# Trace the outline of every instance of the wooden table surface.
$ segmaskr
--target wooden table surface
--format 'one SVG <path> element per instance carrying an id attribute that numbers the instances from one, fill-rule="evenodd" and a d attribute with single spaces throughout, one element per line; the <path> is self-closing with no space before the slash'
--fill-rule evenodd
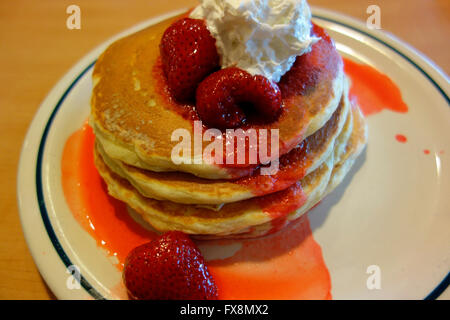
<path id="1" fill-rule="evenodd" d="M 51 299 L 55 298 L 41 277 L 28 250 L 21 228 L 16 200 L 16 181 L 17 167 L 21 146 L 28 127 L 39 105 L 49 91 L 71 66 L 92 49 L 113 35 L 141 21 L 177 9 L 196 6 L 197 0 L 58 0 L 16 0 L 0 2 L 0 153 L 0 177 L 2 182 L 0 186 L 0 299 Z M 310 4 L 334 10 L 365 21 L 368 16 L 365 9 L 371 4 L 380 6 L 382 28 L 390 32 L 415 47 L 429 57 L 448 74 L 450 70 L 449 50 L 450 52 L 450 1 L 446 0 L 339 0 L 309 0 Z M 81 9 L 81 30 L 67 30 L 66 25 L 66 8 L 71 4 L 77 4 Z"/>

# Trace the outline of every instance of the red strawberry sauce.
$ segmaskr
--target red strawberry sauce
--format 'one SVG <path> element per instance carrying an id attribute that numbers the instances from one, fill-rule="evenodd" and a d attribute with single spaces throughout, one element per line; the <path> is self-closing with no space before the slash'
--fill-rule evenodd
<path id="1" fill-rule="evenodd" d="M 407 141 L 407 137 L 401 134 L 397 134 L 395 137 L 396 140 L 401 143 L 406 143 Z"/>
<path id="2" fill-rule="evenodd" d="M 344 67 L 345 73 L 352 79 L 352 85 L 350 91 L 350 99 L 356 99 L 364 115 L 369 116 L 378 113 L 385 109 L 401 113 L 408 113 L 408 107 L 403 100 L 400 90 L 392 80 L 388 76 L 367 65 L 362 65 L 354 62 L 348 59 L 344 59 Z"/>
<path id="3" fill-rule="evenodd" d="M 233 240 L 209 242 L 220 245 L 240 243 L 240 249 L 229 258 L 210 260 L 208 264 L 218 286 L 220 298 L 225 299 L 331 299 L 331 279 L 319 245 L 313 238 L 307 214 L 281 231 L 261 239 L 237 241 Z M 145 229 L 130 217 L 124 204 L 110 197 L 107 193 L 106 188 L 93 163 L 94 136 L 90 127 L 86 124 L 67 140 L 62 157 L 62 184 L 66 200 L 76 219 L 97 242 L 98 246 L 105 249 L 109 255 L 116 256 L 119 262 L 117 266 L 121 270 L 126 256 L 133 248 L 154 238 L 155 234 Z M 365 115 L 370 115 L 388 109 L 399 112 L 407 112 L 408 108 L 402 101 L 399 90 L 389 78 L 370 67 L 360 65 L 345 59 L 345 70 L 352 80 L 351 96 L 359 102 Z M 291 209 L 288 203 L 279 203 L 276 197 L 261 205 L 267 213 L 275 212 L 281 216 L 275 224 L 283 225 L 285 212 Z M 292 200 L 304 202 L 304 193 L 294 188 L 291 192 Z"/>

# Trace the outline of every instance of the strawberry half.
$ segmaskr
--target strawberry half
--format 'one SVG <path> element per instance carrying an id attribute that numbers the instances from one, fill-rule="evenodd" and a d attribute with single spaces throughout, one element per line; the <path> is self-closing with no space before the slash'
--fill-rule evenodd
<path id="1" fill-rule="evenodd" d="M 214 281 L 207 268 L 204 259 L 199 250 L 189 236 L 179 231 L 171 231 L 166 233 L 157 239 L 133 249 L 127 257 L 124 268 L 123 275 L 124 282 L 129 294 L 130 298 L 141 300 L 194 300 L 217 299 L 217 288 Z"/>
<path id="2" fill-rule="evenodd" d="M 230 67 L 216 72 L 207 77 L 197 88 L 196 97 L 196 108 L 200 117 L 208 126 L 222 129 L 239 127 L 245 124 L 250 117 L 260 122 L 271 122 L 276 120 L 280 114 L 282 109 L 282 101 L 281 92 L 277 85 L 263 76 L 258 75 L 254 76 L 243 70 L 235 67 Z"/>
<path id="3" fill-rule="evenodd" d="M 219 68 L 219 57 L 214 39 L 207 28 L 204 20 L 185 18 L 174 22 L 164 33 L 160 45 L 160 50 L 163 66 L 163 70 L 167 78 L 169 90 L 175 99 L 182 102 L 194 101 L 196 89 L 198 85 L 205 77 Z"/>

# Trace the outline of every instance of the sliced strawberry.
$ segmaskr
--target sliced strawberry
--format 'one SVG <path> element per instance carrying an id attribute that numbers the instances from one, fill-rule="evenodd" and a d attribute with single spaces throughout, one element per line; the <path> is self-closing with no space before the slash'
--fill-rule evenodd
<path id="1" fill-rule="evenodd" d="M 333 70 L 338 63 L 340 58 L 335 50 L 333 41 L 325 30 L 314 24 L 310 34 L 322 38 L 312 46 L 312 51 L 297 57 L 295 63 L 291 68 L 280 80 L 278 84 L 284 99 L 294 95 L 306 95 L 314 89 L 321 81 L 321 77 L 323 77 L 324 70 Z"/>
<path id="2" fill-rule="evenodd" d="M 196 98 L 196 109 L 202 121 L 209 126 L 222 129 L 229 128 L 235 128 L 244 125 L 250 117 L 263 122 L 274 122 L 278 117 L 282 109 L 282 102 L 281 93 L 277 85 L 269 80 L 265 77 L 259 75 L 253 76 L 247 72 L 238 68 L 230 67 L 214 73 L 201 82 L 197 89 Z"/>
<path id="3" fill-rule="evenodd" d="M 129 294 L 132 299 L 145 300 L 194 300 L 217 299 L 217 289 L 213 278 L 210 274 L 207 268 L 203 257 L 197 247 L 187 234 L 177 231 L 172 231 L 166 233 L 159 238 L 149 243 L 139 246 L 131 251 L 126 260 L 123 273 L 124 282 Z"/>
<path id="4" fill-rule="evenodd" d="M 210 33 L 203 20 L 185 18 L 175 22 L 165 31 L 160 44 L 160 52 L 163 64 L 163 69 L 168 81 L 169 88 L 174 98 L 179 101 L 193 101 L 198 84 L 208 75 L 219 68 L 219 56 L 216 49 L 215 40 Z"/>

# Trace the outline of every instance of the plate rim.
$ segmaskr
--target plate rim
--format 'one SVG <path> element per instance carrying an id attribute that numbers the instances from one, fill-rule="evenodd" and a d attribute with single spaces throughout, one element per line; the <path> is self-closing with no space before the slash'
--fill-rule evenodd
<path id="1" fill-rule="evenodd" d="M 54 119 L 66 97 L 81 78 L 94 66 L 98 56 L 97 52 L 117 39 L 167 18 L 186 11 L 186 9 L 180 9 L 150 19 L 131 27 L 102 43 L 87 54 L 68 71 L 56 84 L 50 91 L 41 104 L 30 125 L 24 140 L 19 161 L 17 176 L 17 195 L 19 214 L 23 232 L 29 249 L 40 273 L 58 299 L 71 299 L 84 296 L 61 288 L 61 278 L 65 280 L 68 273 L 61 272 L 62 276 L 58 277 L 59 281 L 55 281 L 56 275 L 50 274 L 45 266 L 44 259 L 50 259 L 39 254 L 44 248 L 50 249 L 51 259 L 58 259 L 65 267 L 65 271 L 68 266 L 72 264 L 61 245 L 52 227 L 46 207 L 42 187 L 42 159 L 45 149 L 46 138 Z M 368 30 L 364 23 L 346 15 L 329 10 L 312 6 L 313 19 L 321 19 L 354 30 L 379 42 L 403 57 L 422 73 L 434 86 L 441 94 L 450 106 L 448 78 L 444 72 L 431 60 L 419 51 L 386 31 L 374 30 Z M 25 167 L 33 168 L 34 193 L 36 202 L 32 204 L 40 212 L 41 222 L 40 229 L 46 233 L 45 243 L 36 244 L 32 239 L 34 234 L 31 229 L 29 216 L 33 210 L 26 209 L 29 200 L 25 194 L 23 186 L 31 178 L 25 174 Z M 450 283 L 450 273 L 448 273 L 440 283 L 423 299 L 427 300 L 438 298 L 448 287 Z M 96 299 L 106 299 L 81 275 L 81 285 L 89 297 Z M 36 145 L 31 143 L 35 131 L 41 132 Z M 56 104 L 49 103 L 53 96 L 58 96 Z M 29 154 L 36 154 L 36 158 L 30 159 Z"/>

